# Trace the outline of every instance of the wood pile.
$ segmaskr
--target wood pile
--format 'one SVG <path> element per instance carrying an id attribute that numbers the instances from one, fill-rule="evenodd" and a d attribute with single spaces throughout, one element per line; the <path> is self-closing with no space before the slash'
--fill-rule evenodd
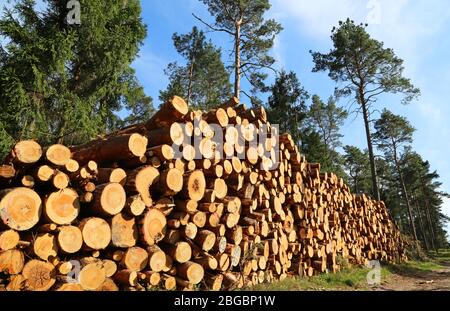
<path id="1" fill-rule="evenodd" d="M 404 258 L 403 245 L 398 228 L 393 223 L 383 202 L 377 202 L 364 195 L 354 195 L 343 181 L 334 174 L 320 172 L 320 164 L 307 163 L 289 134 L 278 135 L 276 128 L 269 123 L 263 108 L 249 109 L 234 98 L 217 109 L 206 112 L 190 110 L 183 99 L 175 97 L 163 105 L 149 121 L 133 125 L 80 146 L 69 147 L 57 144 L 44 148 L 34 141 L 20 141 L 13 148 L 0 167 L 0 275 L 7 290 L 111 291 L 122 290 L 143 290 L 151 288 L 190 290 L 197 288 L 208 290 L 224 290 L 278 280 L 291 275 L 311 276 L 317 273 L 339 271 L 341 258 L 356 264 L 364 264 L 373 259 L 392 261 Z"/>

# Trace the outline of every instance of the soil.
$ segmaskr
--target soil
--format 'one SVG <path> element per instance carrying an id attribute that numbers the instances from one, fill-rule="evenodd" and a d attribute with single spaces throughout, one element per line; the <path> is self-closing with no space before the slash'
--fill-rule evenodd
<path id="1" fill-rule="evenodd" d="M 389 276 L 387 280 L 377 287 L 373 288 L 373 290 L 386 291 L 450 291 L 450 264 L 445 264 L 446 268 L 439 270 L 427 272 L 422 271 L 418 272 L 397 272 Z"/>

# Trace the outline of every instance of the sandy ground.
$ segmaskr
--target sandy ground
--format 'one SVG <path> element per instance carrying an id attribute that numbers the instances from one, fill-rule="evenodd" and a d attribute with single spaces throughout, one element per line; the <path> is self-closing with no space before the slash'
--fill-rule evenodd
<path id="1" fill-rule="evenodd" d="M 380 285 L 374 288 L 374 290 L 389 291 L 393 290 L 394 291 L 450 291 L 450 265 L 444 269 L 431 272 L 422 272 L 419 274 L 414 274 L 410 273 L 406 274 L 401 274 L 397 272 L 396 274 L 392 274 L 387 280 Z"/>

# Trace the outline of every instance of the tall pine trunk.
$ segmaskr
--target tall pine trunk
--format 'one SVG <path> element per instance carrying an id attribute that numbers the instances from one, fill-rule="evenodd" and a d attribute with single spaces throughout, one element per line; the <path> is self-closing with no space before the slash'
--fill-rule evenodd
<path id="1" fill-rule="evenodd" d="M 237 21 L 236 25 L 235 40 L 235 76 L 234 91 L 234 95 L 238 100 L 240 97 L 240 86 L 241 70 L 241 66 L 240 45 L 240 41 L 241 23 Z"/>
<path id="2" fill-rule="evenodd" d="M 429 205 L 427 194 L 426 194 L 424 185 L 423 180 L 421 180 L 422 192 L 424 197 L 425 207 L 428 223 L 430 229 L 431 235 L 431 243 L 433 248 L 438 255 L 438 250 L 435 244 L 435 237 L 433 223 L 431 217 L 431 215 Z"/>
<path id="3" fill-rule="evenodd" d="M 190 65 L 189 72 L 188 89 L 187 99 L 187 103 L 188 105 L 191 104 L 192 88 L 193 78 L 194 64 L 194 60 L 192 60 Z"/>
<path id="4" fill-rule="evenodd" d="M 415 240 L 417 245 L 418 238 L 417 237 L 417 233 L 413 217 L 411 205 L 410 203 L 408 194 L 404 180 L 403 175 L 401 171 L 400 166 L 398 162 L 396 147 L 395 143 L 393 143 L 393 153 L 395 166 L 400 180 L 401 188 L 407 207 L 410 225 L 412 230 L 413 236 Z"/>
<path id="5" fill-rule="evenodd" d="M 371 135 L 369 117 L 366 103 L 363 96 L 361 94 L 360 98 L 361 104 L 363 111 L 363 115 L 366 133 L 366 137 L 368 146 L 370 165 L 371 171 L 372 187 L 372 191 L 375 199 L 379 201 L 380 199 L 380 195 L 377 180 L 377 176 L 375 159 L 373 149 L 372 139 Z"/>
<path id="6" fill-rule="evenodd" d="M 425 247 L 426 250 L 429 251 L 429 245 L 426 234 L 425 229 L 422 218 L 422 215 L 420 211 L 420 207 L 416 196 L 415 195 L 412 199 L 414 200 L 415 204 L 416 214 L 417 212 L 419 223 L 419 227 L 422 234 L 423 239 Z"/>

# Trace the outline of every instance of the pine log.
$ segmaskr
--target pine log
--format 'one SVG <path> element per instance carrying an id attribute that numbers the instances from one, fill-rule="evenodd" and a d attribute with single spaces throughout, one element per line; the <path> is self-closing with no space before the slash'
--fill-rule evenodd
<path id="1" fill-rule="evenodd" d="M 205 178 L 203 172 L 200 170 L 195 170 L 184 177 L 184 183 L 183 190 L 179 193 L 182 198 L 186 199 L 190 199 L 196 201 L 200 201 L 203 197 L 205 192 L 206 184 Z"/>
<path id="2" fill-rule="evenodd" d="M 128 196 L 126 202 L 124 209 L 125 212 L 132 216 L 138 216 L 142 215 L 146 208 L 144 201 L 141 199 L 140 195 L 135 195 L 131 196 Z"/>
<path id="3" fill-rule="evenodd" d="M 17 167 L 20 167 L 38 162 L 42 155 L 42 148 L 37 142 L 30 140 L 19 141 L 19 142 L 15 144 L 8 156 L 4 159 L 3 164 L 12 164 Z"/>
<path id="4" fill-rule="evenodd" d="M 191 247 L 188 243 L 181 241 L 180 241 L 172 245 L 170 244 L 165 244 L 163 247 L 164 251 L 169 255 L 176 261 L 180 263 L 184 263 L 190 260 L 192 256 L 192 251 Z"/>
<path id="5" fill-rule="evenodd" d="M 161 105 L 158 111 L 145 123 L 145 127 L 149 130 L 160 127 L 167 126 L 173 123 L 173 122 L 181 120 L 188 112 L 188 106 L 184 100 L 178 96 L 174 96 L 173 98 Z"/>
<path id="6" fill-rule="evenodd" d="M 80 208 L 80 204 L 79 197 L 76 191 L 70 188 L 65 189 L 52 193 L 45 199 L 44 214 L 46 219 L 51 222 L 61 225 L 69 224 L 76 219 L 79 213 Z"/>
<path id="7" fill-rule="evenodd" d="M 93 291 L 100 287 L 104 282 L 106 278 L 106 271 L 103 266 L 101 262 L 95 261 L 82 266 L 83 267 L 79 273 L 77 280 L 78 282 L 84 290 L 91 290 Z"/>
<path id="8" fill-rule="evenodd" d="M 147 265 L 149 256 L 146 250 L 140 247 L 135 246 L 127 249 L 122 259 L 121 264 L 125 269 L 133 271 L 142 271 Z"/>
<path id="9" fill-rule="evenodd" d="M 137 133 L 131 133 L 133 134 L 114 135 L 92 141 L 84 145 L 72 147 L 72 158 L 79 162 L 80 165 L 84 165 L 90 161 L 94 161 L 100 164 L 112 162 L 117 162 L 123 160 L 127 160 L 144 156 L 147 147 L 148 139 L 144 136 Z"/>
<path id="10" fill-rule="evenodd" d="M 37 193 L 30 189 L 22 187 L 9 189 L 0 190 L 0 214 L 3 224 L 14 230 L 21 231 L 28 230 L 35 226 L 39 220 L 42 210 L 42 203 L 41 199 Z"/>
<path id="11" fill-rule="evenodd" d="M 45 157 L 48 162 L 57 166 L 63 167 L 70 161 L 71 157 L 71 153 L 70 149 L 63 145 L 59 144 L 54 144 L 45 149 L 44 153 Z"/>
<path id="12" fill-rule="evenodd" d="M 111 218 L 110 222 L 111 230 L 111 242 L 113 246 L 121 248 L 129 248 L 135 246 L 137 242 L 138 238 L 138 229 L 136 223 L 135 218 L 124 213 L 120 213 Z"/>
<path id="13" fill-rule="evenodd" d="M 150 193 L 150 188 L 154 182 L 155 182 L 159 175 L 159 171 L 155 168 L 151 166 L 144 166 L 146 167 L 141 167 L 134 170 L 128 173 L 127 184 L 126 182 L 125 189 L 129 192 L 139 193 L 141 197 L 147 207 L 151 207 L 153 202 Z"/>
<path id="14" fill-rule="evenodd" d="M 121 168 L 100 168 L 98 169 L 97 178 L 97 183 L 100 184 L 114 183 L 118 183 L 124 186 L 126 182 L 127 176 L 126 171 Z"/>
<path id="15" fill-rule="evenodd" d="M 92 203 L 92 210 L 102 216 L 112 216 L 116 215 L 120 213 L 124 207 L 126 202 L 126 194 L 124 188 L 118 183 L 110 183 L 97 186 L 93 194 L 94 196 Z"/>
<path id="16" fill-rule="evenodd" d="M 79 227 L 82 233 L 84 244 L 90 249 L 97 250 L 101 250 L 106 248 L 109 244 L 111 240 L 111 229 L 107 222 L 101 218 L 91 217 L 92 218 L 87 218 L 81 221 L 78 227 Z"/>
<path id="17" fill-rule="evenodd" d="M 56 239 L 54 235 L 49 233 L 44 233 L 38 235 L 33 239 L 32 248 L 33 253 L 42 260 L 47 261 L 52 257 L 56 257 L 58 253 L 58 248 Z"/>
<path id="18" fill-rule="evenodd" d="M 23 269 L 25 261 L 23 252 L 19 250 L 13 249 L 9 250 L 8 250 L 0 252 L 0 272 L 4 272 L 8 274 L 15 275 L 21 273 Z"/>
<path id="19" fill-rule="evenodd" d="M 25 279 L 25 288 L 29 290 L 38 291 L 46 291 L 50 289 L 54 285 L 56 281 L 56 271 L 53 265 L 47 262 L 42 261 L 38 260 L 29 260 L 23 268 L 22 274 Z"/>
<path id="20" fill-rule="evenodd" d="M 183 184 L 183 176 L 181 171 L 175 168 L 169 168 L 162 172 L 157 180 L 153 186 L 152 189 L 161 195 L 166 196 L 172 196 L 182 190 Z"/>
<path id="21" fill-rule="evenodd" d="M 4 251 L 13 249 L 14 248 L 19 244 L 20 238 L 19 234 L 14 230 L 10 229 L 2 232 L 0 232 L 0 251 Z"/>
<path id="22" fill-rule="evenodd" d="M 183 263 L 178 266 L 178 274 L 181 278 L 186 280 L 195 285 L 196 284 L 200 283 L 204 276 L 204 270 L 202 266 L 194 262 L 189 261 L 184 263 Z"/>

